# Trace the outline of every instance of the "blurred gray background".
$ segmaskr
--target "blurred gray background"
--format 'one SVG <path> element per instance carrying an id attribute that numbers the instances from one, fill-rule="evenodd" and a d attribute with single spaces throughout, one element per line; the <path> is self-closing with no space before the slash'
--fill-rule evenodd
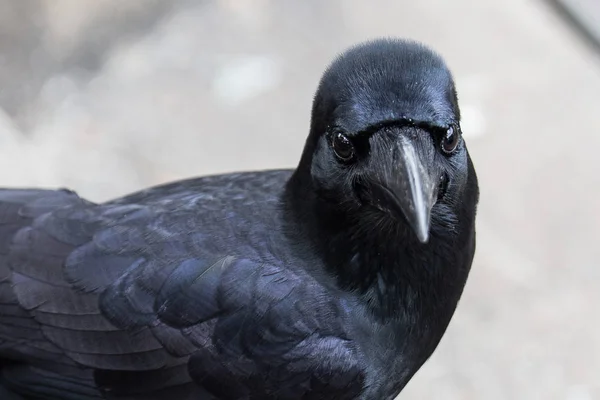
<path id="1" fill-rule="evenodd" d="M 168 180 L 226 171 L 296 166 L 308 130 L 311 99 L 321 72 L 335 55 L 353 43 L 378 36 L 410 37 L 428 43 L 446 58 L 456 77 L 463 115 L 463 129 L 480 178 L 481 198 L 478 225 L 478 250 L 470 280 L 456 315 L 438 350 L 403 392 L 400 399 L 552 399 L 583 400 L 600 399 L 600 170 L 596 156 L 600 150 L 600 58 L 549 5 L 540 0 L 421 0 L 417 1 L 301 0 L 215 0 L 211 1 L 101 0 L 0 0 L 0 186 L 68 187 L 97 202 Z"/>

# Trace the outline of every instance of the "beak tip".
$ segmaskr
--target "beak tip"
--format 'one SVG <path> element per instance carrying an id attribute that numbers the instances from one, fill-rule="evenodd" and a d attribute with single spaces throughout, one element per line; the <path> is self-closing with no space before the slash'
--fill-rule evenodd
<path id="1" fill-rule="evenodd" d="M 416 221 L 412 224 L 415 233 L 420 243 L 424 244 L 428 243 L 429 238 L 430 220 L 430 215 L 429 206 L 421 210 L 417 215 Z"/>
<path id="2" fill-rule="evenodd" d="M 417 233 L 417 237 L 420 243 L 423 244 L 427 244 L 429 240 L 429 232 L 426 230 L 419 230 Z"/>

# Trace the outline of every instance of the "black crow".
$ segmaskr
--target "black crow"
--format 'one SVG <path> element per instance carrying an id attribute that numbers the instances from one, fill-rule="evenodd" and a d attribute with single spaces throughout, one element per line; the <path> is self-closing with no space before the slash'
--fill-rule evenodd
<path id="1" fill-rule="evenodd" d="M 0 190 L 0 391 L 17 399 L 213 400 L 218 399 L 393 399 L 434 351 L 449 323 L 465 285 L 475 250 L 475 219 L 478 196 L 477 178 L 461 133 L 459 109 L 453 79 L 442 58 L 419 43 L 393 39 L 381 39 L 354 46 L 334 61 L 324 74 L 314 99 L 310 132 L 297 169 L 239 173 L 198 178 L 155 187 L 103 204 L 88 202 L 69 190 Z"/>

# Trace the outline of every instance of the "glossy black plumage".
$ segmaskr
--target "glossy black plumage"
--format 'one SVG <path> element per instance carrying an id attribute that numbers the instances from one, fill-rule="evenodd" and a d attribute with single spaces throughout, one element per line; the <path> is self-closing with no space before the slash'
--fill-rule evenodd
<path id="1" fill-rule="evenodd" d="M 440 57 L 412 41 L 380 40 L 354 47 L 335 61 L 325 74 L 315 98 L 310 134 L 297 170 L 266 171 L 205 177 L 152 188 L 103 204 L 93 204 L 68 191 L 0 190 L 0 394 L 28 399 L 392 399 L 435 349 L 448 324 L 464 287 L 475 249 L 474 219 L 478 195 L 477 180 L 463 140 L 453 155 L 441 154 L 438 134 L 449 126 L 459 127 L 460 118 L 452 78 Z M 395 201 L 406 201 L 395 164 L 403 148 L 415 148 L 422 168 L 418 174 L 443 181 L 420 189 L 437 198 L 432 208 L 428 242 L 420 242 Z M 338 161 L 331 149 L 331 134 L 343 130 L 357 149 L 353 163 Z M 402 141 L 413 147 L 396 147 Z"/>

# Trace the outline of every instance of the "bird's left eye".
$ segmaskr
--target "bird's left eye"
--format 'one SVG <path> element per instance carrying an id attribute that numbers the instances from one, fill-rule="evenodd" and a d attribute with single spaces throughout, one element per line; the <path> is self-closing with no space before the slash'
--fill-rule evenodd
<path id="1" fill-rule="evenodd" d="M 451 125 L 446 131 L 443 137 L 441 145 L 443 152 L 447 154 L 450 154 L 455 151 L 459 143 L 460 135 L 457 128 Z"/>

